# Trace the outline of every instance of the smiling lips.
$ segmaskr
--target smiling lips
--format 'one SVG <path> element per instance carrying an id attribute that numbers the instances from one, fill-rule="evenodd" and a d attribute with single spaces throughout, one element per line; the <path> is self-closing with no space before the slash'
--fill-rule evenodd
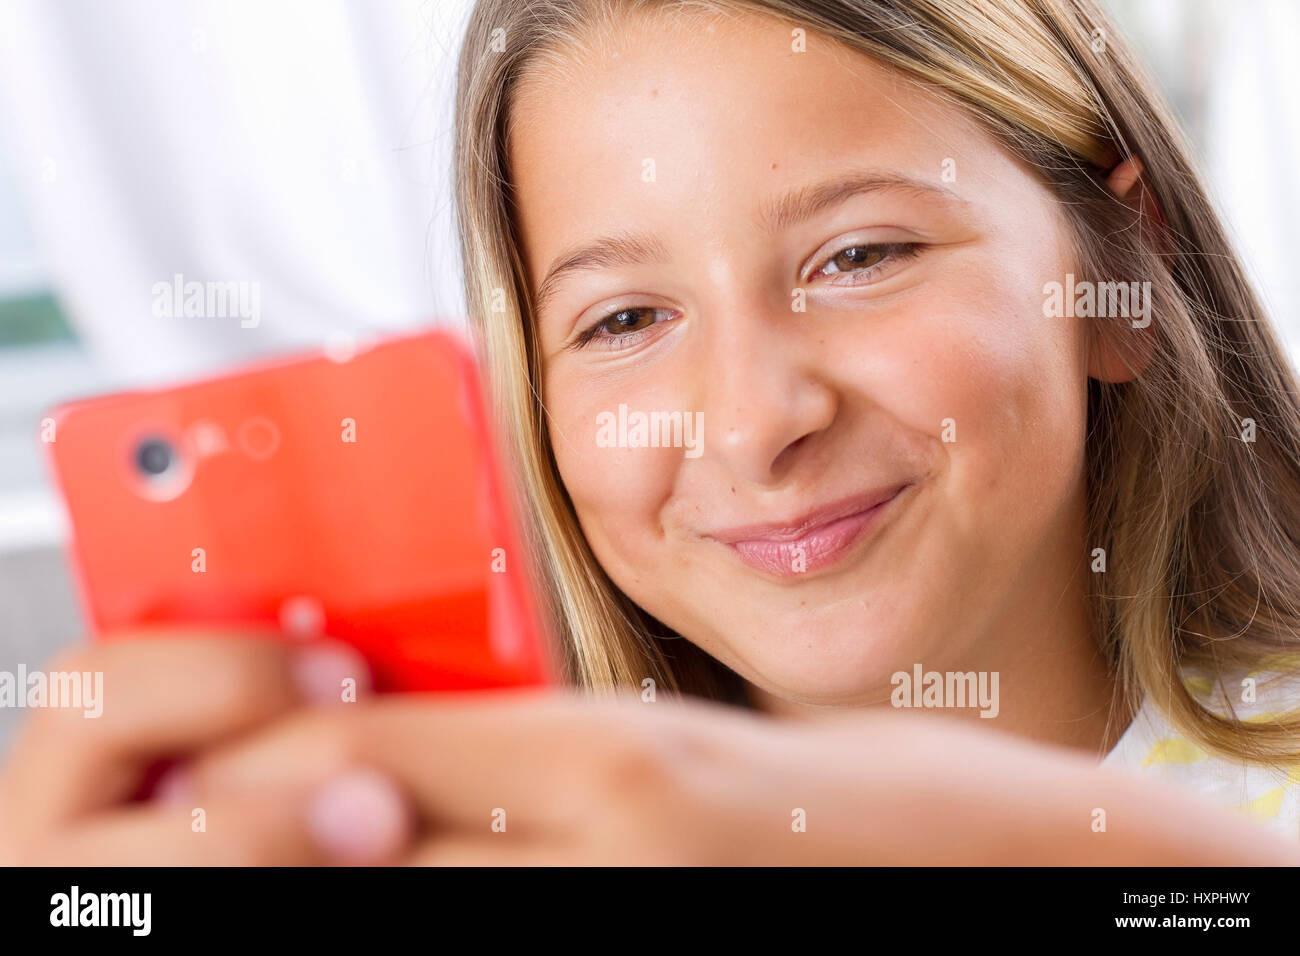
<path id="1" fill-rule="evenodd" d="M 783 578 L 795 577 L 833 564 L 844 557 L 865 532 L 877 524 L 882 512 L 909 484 L 904 483 L 837 502 L 813 511 L 792 524 L 760 524 L 724 529 L 707 536 L 733 547 L 744 563 L 758 570 Z"/>

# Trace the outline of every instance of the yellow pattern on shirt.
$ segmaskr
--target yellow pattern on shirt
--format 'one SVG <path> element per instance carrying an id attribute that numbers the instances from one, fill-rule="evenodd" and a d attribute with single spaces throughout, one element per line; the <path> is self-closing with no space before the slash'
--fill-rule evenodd
<path id="1" fill-rule="evenodd" d="M 1123 768 L 1191 789 L 1223 805 L 1232 807 L 1296 839 L 1300 839 L 1300 762 L 1284 771 L 1214 755 L 1179 733 L 1147 701 L 1114 748 L 1102 762 L 1103 766 Z M 1255 669 L 1241 676 L 1242 691 L 1228 708 L 1225 688 L 1234 688 L 1228 681 L 1218 683 L 1208 676 L 1185 674 L 1185 685 L 1207 708 L 1224 717 L 1231 713 L 1245 723 L 1264 723 L 1300 711 L 1300 672 L 1294 655 L 1277 655 L 1261 660 Z M 1253 686 L 1255 693 L 1253 701 L 1243 689 Z"/>

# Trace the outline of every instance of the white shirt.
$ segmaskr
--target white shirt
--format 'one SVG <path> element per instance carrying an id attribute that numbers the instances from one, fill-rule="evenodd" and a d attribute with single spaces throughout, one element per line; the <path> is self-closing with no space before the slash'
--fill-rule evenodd
<path id="1" fill-rule="evenodd" d="M 1239 810 L 1291 839 L 1300 840 L 1300 762 L 1279 771 L 1241 760 L 1215 756 L 1173 729 L 1148 698 L 1111 752 L 1102 761 L 1100 766 L 1120 769 L 1197 792 L 1210 801 Z M 1300 709 L 1300 673 L 1291 659 L 1287 670 L 1279 670 L 1280 658 L 1263 661 L 1260 668 L 1223 684 L 1233 696 L 1233 708 L 1238 718 L 1248 722 L 1265 722 L 1275 715 Z M 1194 696 L 1212 711 L 1224 716 L 1227 707 L 1223 689 L 1206 676 L 1185 673 L 1186 684 Z"/>

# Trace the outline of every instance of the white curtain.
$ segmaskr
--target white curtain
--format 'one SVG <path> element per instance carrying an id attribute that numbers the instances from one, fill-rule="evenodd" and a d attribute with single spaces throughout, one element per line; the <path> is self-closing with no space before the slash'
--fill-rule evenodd
<path id="1" fill-rule="evenodd" d="M 168 380 L 211 370 L 249 357 L 438 320 L 458 322 L 464 310 L 450 209 L 451 113 L 455 55 L 469 0 L 82 0 L 0 0 L 0 110 L 31 222 L 53 284 L 97 365 L 114 381 Z M 179 276 L 187 283 L 243 283 L 259 296 L 260 318 L 255 327 L 237 318 L 155 315 L 155 287 Z"/>
<path id="2" fill-rule="evenodd" d="M 458 322 L 464 310 L 450 212 L 449 174 L 454 57 L 471 0 L 0 0 L 0 110 L 34 230 L 56 286 L 81 336 L 110 379 L 173 379 L 262 353 L 441 318 Z M 1292 48 L 1300 32 L 1300 4 L 1293 0 L 1109 0 L 1200 139 L 1212 187 L 1259 287 L 1296 354 L 1300 355 L 1300 274 L 1292 263 L 1300 233 L 1300 61 Z M 229 318 L 155 317 L 153 288 L 178 276 L 203 283 L 258 283 L 261 318 L 255 329 Z"/>
<path id="3" fill-rule="evenodd" d="M 1234 242 L 1286 341 L 1296 364 L 1300 365 L 1300 271 L 1295 264 L 1300 246 L 1300 59 L 1295 46 L 1300 39 L 1300 4 L 1292 0 L 1251 0 L 1242 4 L 1221 4 L 1206 95 L 1205 148 L 1211 185 L 1232 229 Z"/>
<path id="4" fill-rule="evenodd" d="M 1233 243 L 1285 340 L 1295 364 L 1300 364 L 1300 274 L 1291 261 L 1300 244 L 1300 185 L 1294 171 L 1300 167 L 1300 64 L 1294 47 L 1300 35 L 1300 4 L 1293 0 L 1108 0 L 1109 6 L 1174 105 L 1193 138 L 1214 201 L 1227 222 Z"/>

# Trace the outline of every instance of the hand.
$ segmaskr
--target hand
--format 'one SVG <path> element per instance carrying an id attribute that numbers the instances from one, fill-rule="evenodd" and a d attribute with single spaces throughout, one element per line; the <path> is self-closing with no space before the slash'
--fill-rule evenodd
<path id="1" fill-rule="evenodd" d="M 220 840 L 202 840 L 192 831 L 190 809 L 162 802 L 132 802 L 149 769 L 162 759 L 192 757 L 204 749 L 232 740 L 310 703 L 338 700 L 341 678 L 353 675 L 364 688 L 368 679 L 365 663 L 349 648 L 329 643 L 295 644 L 259 634 L 147 634 L 80 646 L 49 666 L 51 671 L 102 672 L 104 704 L 100 718 L 86 718 L 81 710 L 37 710 L 17 737 L 0 776 L 0 864 L 78 865 L 312 863 L 330 861 L 329 854 L 311 839 L 296 808 L 280 802 L 254 802 L 235 795 L 207 805 L 208 826 L 221 832 Z"/>
<path id="2" fill-rule="evenodd" d="M 203 753 L 187 773 L 195 805 L 273 802 L 304 808 L 310 832 L 339 859 L 438 864 L 1185 864 L 1297 863 L 1297 855 L 1249 821 L 1194 799 L 1096 768 L 1095 762 L 1053 747 L 1023 742 L 954 717 L 862 711 L 804 723 L 783 722 L 702 703 L 585 700 L 565 692 L 385 697 L 332 711 L 293 715 L 241 741 Z M 1109 832 L 1091 831 L 1094 807 L 1107 809 Z M 378 835 L 413 832 L 412 843 L 379 845 Z M 404 809 L 388 798 L 394 786 L 407 795 Z"/>

